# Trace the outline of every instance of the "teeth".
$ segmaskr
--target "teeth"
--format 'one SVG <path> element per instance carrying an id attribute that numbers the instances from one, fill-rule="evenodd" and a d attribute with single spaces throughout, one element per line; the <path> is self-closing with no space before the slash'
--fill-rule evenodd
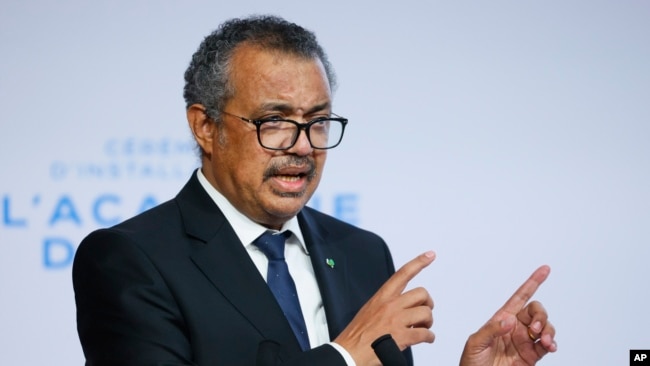
<path id="1" fill-rule="evenodd" d="M 299 180 L 301 178 L 298 176 L 294 176 L 278 175 L 277 178 L 283 181 L 290 182 L 295 182 Z"/>

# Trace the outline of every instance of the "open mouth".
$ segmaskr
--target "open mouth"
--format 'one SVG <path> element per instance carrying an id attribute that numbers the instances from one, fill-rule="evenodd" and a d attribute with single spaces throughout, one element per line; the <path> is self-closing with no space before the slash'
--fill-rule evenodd
<path id="1" fill-rule="evenodd" d="M 296 182 L 306 177 L 306 174 L 302 173 L 295 175 L 275 175 L 275 178 L 285 182 Z"/>
<path id="2" fill-rule="evenodd" d="M 315 166 L 312 161 L 304 159 L 305 160 L 283 162 L 285 164 L 275 164 L 271 166 L 265 171 L 264 180 L 272 178 L 277 179 L 283 182 L 297 182 L 305 179 L 310 180 L 315 176 L 316 172 Z"/>

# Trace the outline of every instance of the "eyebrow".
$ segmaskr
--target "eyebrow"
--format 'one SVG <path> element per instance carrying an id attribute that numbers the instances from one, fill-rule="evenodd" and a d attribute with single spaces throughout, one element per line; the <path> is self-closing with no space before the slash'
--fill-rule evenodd
<path id="1" fill-rule="evenodd" d="M 287 114 L 291 112 L 295 109 L 292 105 L 286 103 L 270 102 L 262 105 L 258 110 L 259 112 L 270 111 L 278 111 Z M 314 106 L 305 112 L 305 116 L 311 114 L 331 108 L 331 102 L 328 101 Z"/>

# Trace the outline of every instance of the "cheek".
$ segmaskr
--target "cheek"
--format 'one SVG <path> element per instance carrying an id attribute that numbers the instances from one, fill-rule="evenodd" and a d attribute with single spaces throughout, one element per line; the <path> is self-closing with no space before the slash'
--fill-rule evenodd
<path id="1" fill-rule="evenodd" d="M 241 148 L 242 145 L 233 144 L 232 146 L 239 146 L 240 148 L 223 150 L 226 154 L 222 160 L 222 164 L 224 164 L 224 168 L 221 168 L 222 171 L 227 170 L 226 174 L 230 175 L 239 189 L 256 190 L 263 182 L 264 173 L 267 169 L 271 157 L 266 155 L 264 151 L 258 151 L 257 147 L 249 148 Z M 230 145 L 233 141 L 228 142 Z M 216 169 L 220 169 L 218 166 Z"/>
<path id="2" fill-rule="evenodd" d="M 319 175 L 323 171 L 325 164 L 327 156 L 327 152 L 322 150 L 319 154 L 315 155 L 314 159 Z"/>
<path id="3" fill-rule="evenodd" d="M 214 148 L 220 156 L 218 158 L 224 165 L 231 166 L 235 173 L 244 170 L 250 171 L 255 170 L 257 166 L 262 164 L 265 156 L 258 143 L 254 134 L 239 133 L 238 131 L 227 130 L 226 128 L 221 128 L 214 144 Z"/>

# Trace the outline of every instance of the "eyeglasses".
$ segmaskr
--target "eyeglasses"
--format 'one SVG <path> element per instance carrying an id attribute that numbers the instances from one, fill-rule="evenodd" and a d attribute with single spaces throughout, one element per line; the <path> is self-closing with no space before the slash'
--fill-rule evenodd
<path id="1" fill-rule="evenodd" d="M 348 120 L 339 116 L 333 117 L 319 117 L 305 123 L 300 123 L 292 120 L 275 117 L 260 119 L 250 119 L 236 115 L 223 111 L 222 113 L 256 125 L 258 140 L 261 146 L 267 149 L 274 150 L 287 150 L 294 146 L 298 139 L 301 130 L 304 130 L 307 138 L 312 148 L 317 149 L 330 149 L 339 145 L 342 139 L 346 125 Z"/>

